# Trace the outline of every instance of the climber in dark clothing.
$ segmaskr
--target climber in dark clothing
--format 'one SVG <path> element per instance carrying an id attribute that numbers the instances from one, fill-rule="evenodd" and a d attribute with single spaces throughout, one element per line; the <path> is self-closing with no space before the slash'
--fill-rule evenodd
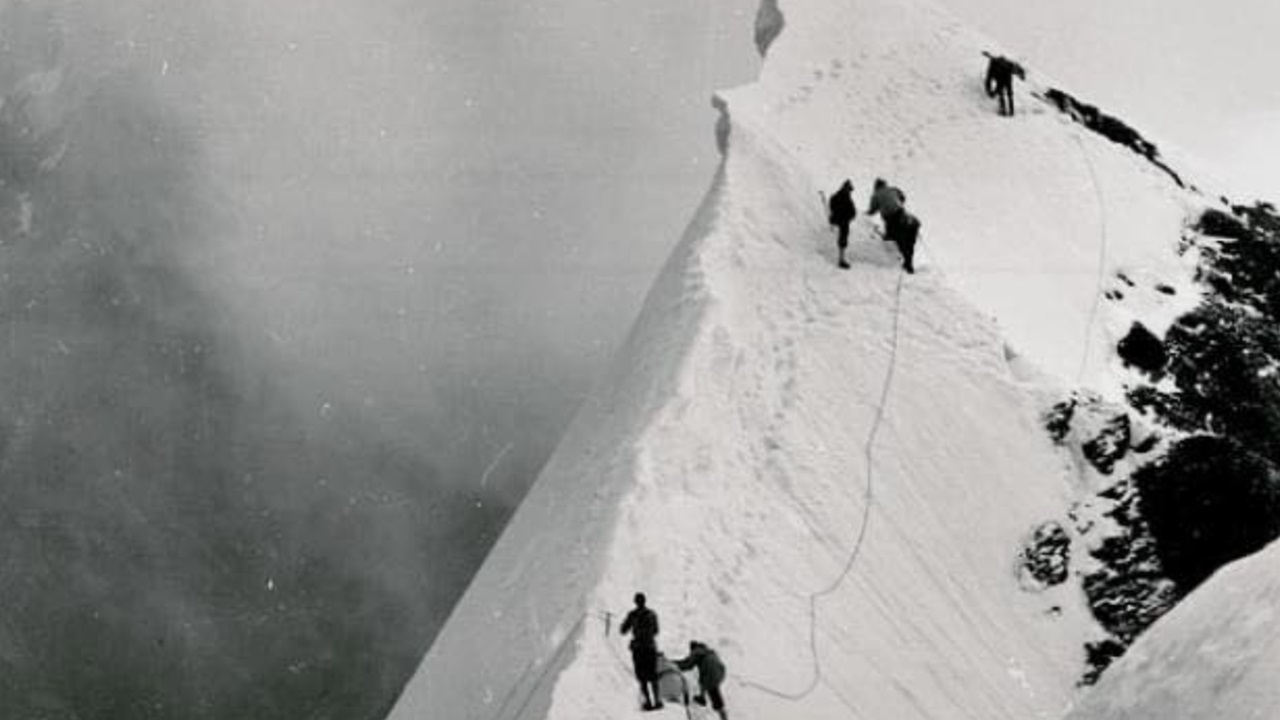
<path id="1" fill-rule="evenodd" d="M 1001 115 L 1010 116 L 1014 115 L 1013 80 L 1015 76 L 1025 80 L 1025 70 L 1016 62 L 1006 57 L 983 53 L 989 58 L 985 82 L 985 89 L 989 97 L 999 97 L 999 111 Z"/>
<path id="2" fill-rule="evenodd" d="M 852 194 L 854 187 L 850 180 L 846 180 L 839 189 L 832 196 L 829 202 L 829 223 L 838 228 L 838 264 L 840 268 L 847 270 L 850 266 L 845 256 L 848 244 L 849 228 L 857 213 L 855 204 L 852 198 Z"/>
<path id="3" fill-rule="evenodd" d="M 632 634 L 630 645 L 635 675 L 640 685 L 644 710 L 655 710 L 663 707 L 658 685 L 656 636 L 659 632 L 658 618 L 654 611 L 646 607 L 646 597 L 642 592 L 634 596 L 635 608 L 628 613 L 620 627 L 621 635 Z"/>
<path id="4" fill-rule="evenodd" d="M 920 221 L 904 207 L 905 195 L 900 189 L 889 185 L 882 179 L 877 178 L 867 211 L 869 215 L 880 214 L 884 220 L 884 240 L 895 242 L 903 258 L 903 269 L 909 273 L 914 273 L 913 259 L 915 246 L 920 228 Z"/>
<path id="5" fill-rule="evenodd" d="M 722 720 L 727 720 L 727 714 L 720 688 L 726 676 L 725 666 L 714 650 L 696 640 L 690 642 L 690 652 L 688 656 L 674 662 L 680 670 L 698 669 L 700 694 L 693 699 L 700 704 L 705 704 L 708 700 Z"/>

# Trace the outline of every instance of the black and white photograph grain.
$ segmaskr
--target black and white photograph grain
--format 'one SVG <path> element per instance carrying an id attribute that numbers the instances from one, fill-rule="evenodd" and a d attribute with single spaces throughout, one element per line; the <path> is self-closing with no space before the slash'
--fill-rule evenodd
<path id="1" fill-rule="evenodd" d="M 371 0 L 0 0 L 0 720 L 1280 720 L 1280 90 L 1280 5 L 1268 0 Z"/>

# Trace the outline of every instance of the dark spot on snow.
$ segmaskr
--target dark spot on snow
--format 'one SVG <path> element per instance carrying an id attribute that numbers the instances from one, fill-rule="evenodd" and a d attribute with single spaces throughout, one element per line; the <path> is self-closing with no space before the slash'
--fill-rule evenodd
<path id="1" fill-rule="evenodd" d="M 1140 323 L 1135 322 L 1125 337 L 1120 340 L 1116 350 L 1126 365 L 1135 367 L 1150 374 L 1157 374 L 1164 368 L 1167 358 L 1164 343 Z"/>
<path id="2" fill-rule="evenodd" d="M 1164 457 L 1137 471 L 1133 477 L 1138 493 L 1141 514 L 1152 530 L 1161 564 L 1184 593 L 1190 591 L 1222 565 L 1256 551 L 1280 535 L 1280 473 L 1272 462 L 1230 438 L 1198 436 L 1181 440 Z"/>
<path id="3" fill-rule="evenodd" d="M 1083 578 L 1083 589 L 1092 614 L 1109 636 L 1109 641 L 1123 648 L 1172 606 L 1179 597 L 1176 587 L 1167 577 L 1158 554 L 1154 537 L 1139 511 L 1137 494 L 1131 482 L 1121 481 L 1097 496 L 1109 506 L 1103 514 L 1115 525 L 1091 550 L 1090 555 L 1098 562 L 1094 569 Z M 1096 662 L 1091 659 L 1082 683 L 1091 683 L 1113 658 L 1107 658 L 1105 662 Z"/>
<path id="4" fill-rule="evenodd" d="M 1058 585 L 1067 580 L 1069 571 L 1070 549 L 1070 538 L 1065 528 L 1057 521 L 1050 521 L 1038 526 L 1022 550 L 1021 561 L 1023 587 L 1027 589 L 1039 590 Z"/>
<path id="5" fill-rule="evenodd" d="M 1082 445 L 1082 453 L 1098 471 L 1105 475 L 1110 474 L 1116 462 L 1128 452 L 1131 438 L 1131 425 L 1128 415 L 1121 413 L 1112 418 L 1096 436 Z"/>
<path id="6" fill-rule="evenodd" d="M 1114 638 L 1109 637 L 1101 640 L 1089 641 L 1085 646 L 1088 669 L 1079 682 L 1080 686 L 1089 686 L 1095 684 L 1107 667 L 1126 652 L 1127 646 Z"/>
<path id="7" fill-rule="evenodd" d="M 1198 231 L 1208 236 L 1235 239 L 1249 239 L 1249 230 L 1245 223 L 1233 215 L 1221 210 L 1211 208 L 1204 211 L 1195 227 Z"/>
<path id="8" fill-rule="evenodd" d="M 1044 416 L 1045 426 L 1055 444 L 1062 444 L 1064 440 L 1070 431 L 1072 420 L 1079 400 L 1073 397 L 1055 404 Z"/>
<path id="9" fill-rule="evenodd" d="M 1062 90 L 1051 88 L 1045 94 L 1045 98 L 1059 110 L 1090 130 L 1116 143 L 1128 148 L 1146 159 L 1150 164 L 1164 172 L 1180 187 L 1186 187 L 1180 176 L 1161 159 L 1156 145 L 1143 137 L 1139 132 L 1118 118 L 1101 111 L 1098 107 L 1081 101 Z"/>

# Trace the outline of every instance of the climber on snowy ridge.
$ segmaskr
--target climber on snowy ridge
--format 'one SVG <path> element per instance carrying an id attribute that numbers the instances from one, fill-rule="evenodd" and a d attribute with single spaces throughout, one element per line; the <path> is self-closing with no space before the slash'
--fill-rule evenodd
<path id="1" fill-rule="evenodd" d="M 1014 115 L 1014 102 L 1012 85 L 1014 77 L 1025 80 L 1025 70 L 1015 61 L 1006 57 L 983 52 L 988 59 L 988 64 L 985 82 L 985 89 L 988 97 L 999 97 L 999 111 L 1001 115 L 1010 116 Z"/>
<path id="2" fill-rule="evenodd" d="M 880 214 L 884 221 L 884 240 L 895 242 L 903 258 L 903 269 L 908 273 L 914 273 L 913 259 L 914 251 L 920 228 L 920 221 L 904 207 L 905 195 L 899 188 L 890 185 L 883 179 L 877 177 L 867 211 L 869 215 Z"/>
<path id="3" fill-rule="evenodd" d="M 697 669 L 700 692 L 694 699 L 698 704 L 706 704 L 707 700 L 722 720 L 727 720 L 727 713 L 720 687 L 726 675 L 725 666 L 715 651 L 701 642 L 695 640 L 690 642 L 690 654 L 674 663 L 681 670 Z"/>
<path id="4" fill-rule="evenodd" d="M 829 223 L 838 229 L 837 245 L 838 249 L 838 266 L 847 270 L 850 266 L 846 258 L 850 225 L 857 215 L 856 207 L 852 197 L 854 187 L 851 181 L 846 179 L 839 189 L 831 197 L 829 203 Z"/>
<path id="5" fill-rule="evenodd" d="M 632 634 L 630 645 L 635 676 L 640 685 L 642 701 L 644 710 L 656 710 L 662 708 L 663 704 L 658 685 L 658 652 L 656 644 L 656 637 L 659 632 L 658 618 L 655 612 L 646 606 L 646 596 L 642 593 L 636 593 L 634 597 L 635 608 L 628 613 L 619 629 L 621 634 Z"/>

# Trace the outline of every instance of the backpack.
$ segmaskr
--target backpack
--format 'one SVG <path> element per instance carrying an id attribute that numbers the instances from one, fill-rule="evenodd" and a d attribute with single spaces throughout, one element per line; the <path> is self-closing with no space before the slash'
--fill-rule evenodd
<path id="1" fill-rule="evenodd" d="M 658 694 L 663 701 L 684 704 L 688 704 L 688 685 L 685 677 L 670 659 L 659 653 L 656 664 L 657 670 Z"/>

